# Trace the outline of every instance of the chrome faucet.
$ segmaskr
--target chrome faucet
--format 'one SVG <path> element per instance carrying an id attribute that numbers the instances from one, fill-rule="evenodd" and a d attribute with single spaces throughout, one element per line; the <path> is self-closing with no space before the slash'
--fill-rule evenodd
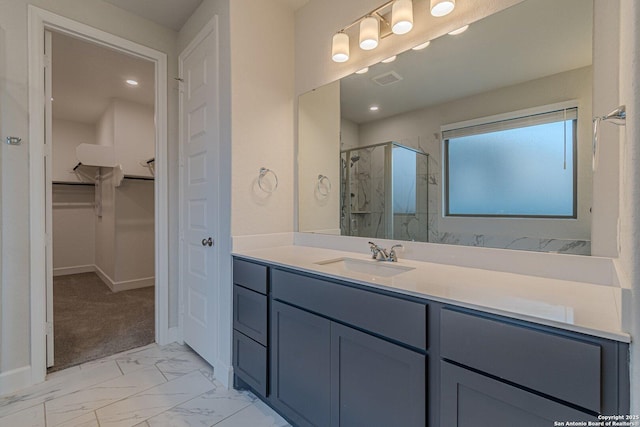
<path id="1" fill-rule="evenodd" d="M 403 246 L 399 244 L 394 245 L 389 252 L 385 249 L 371 241 L 367 243 L 369 243 L 371 252 L 372 254 L 372 258 L 381 261 L 397 262 L 398 258 L 397 257 L 396 248 L 402 248 Z"/>

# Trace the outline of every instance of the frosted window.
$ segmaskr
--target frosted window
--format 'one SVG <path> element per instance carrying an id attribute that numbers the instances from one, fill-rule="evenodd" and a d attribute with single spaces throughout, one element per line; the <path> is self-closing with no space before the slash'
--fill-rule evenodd
<path id="1" fill-rule="evenodd" d="M 393 175 L 393 213 L 412 214 L 416 212 L 416 153 L 410 150 L 398 147 L 394 147 L 393 152 L 393 163 L 392 167 Z"/>
<path id="2" fill-rule="evenodd" d="M 447 154 L 447 215 L 494 216 L 517 216 L 575 217 L 575 173 L 574 168 L 576 119 L 556 122 L 445 139 Z"/>

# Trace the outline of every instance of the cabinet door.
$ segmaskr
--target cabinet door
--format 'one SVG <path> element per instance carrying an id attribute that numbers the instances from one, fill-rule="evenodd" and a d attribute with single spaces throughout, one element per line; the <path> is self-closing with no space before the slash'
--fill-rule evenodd
<path id="1" fill-rule="evenodd" d="M 332 426 L 367 426 L 401 426 L 405 427 L 418 426 L 424 427 L 426 423 L 426 356 L 340 324 L 331 323 L 331 369 L 332 395 L 331 400 Z"/>
<path id="2" fill-rule="evenodd" d="M 298 426 L 328 426 L 330 422 L 330 321 L 320 317 L 273 300 L 271 308 L 271 397 L 273 405 Z"/>
<path id="3" fill-rule="evenodd" d="M 550 426 L 554 425 L 554 421 L 564 422 L 569 421 L 594 421 L 595 417 L 562 404 L 452 364 L 443 361 L 441 367 L 441 425 L 456 427 L 484 427 L 507 426 L 530 427 Z"/>

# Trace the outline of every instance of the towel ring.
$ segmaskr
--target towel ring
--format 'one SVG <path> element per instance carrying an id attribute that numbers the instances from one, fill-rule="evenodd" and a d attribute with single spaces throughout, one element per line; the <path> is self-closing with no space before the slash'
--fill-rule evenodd
<path id="1" fill-rule="evenodd" d="M 264 167 L 261 167 L 259 171 L 258 184 L 259 188 L 263 191 L 268 194 L 273 193 L 277 189 L 278 185 L 278 178 L 274 171 Z M 263 181 L 269 173 L 272 174 L 275 181 L 275 185 L 271 189 L 269 185 L 265 186 Z"/>
<path id="2" fill-rule="evenodd" d="M 319 173 L 317 181 L 317 185 L 316 187 L 318 192 L 321 196 L 325 197 L 329 195 L 331 191 L 331 183 L 330 179 L 326 176 Z"/>

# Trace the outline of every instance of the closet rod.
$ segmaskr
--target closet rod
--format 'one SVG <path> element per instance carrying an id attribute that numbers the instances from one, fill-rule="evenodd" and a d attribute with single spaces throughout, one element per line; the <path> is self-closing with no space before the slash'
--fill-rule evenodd
<path id="1" fill-rule="evenodd" d="M 94 203 L 90 202 L 55 202 L 51 204 L 54 208 L 57 207 L 94 207 L 95 205 Z"/>
<path id="2" fill-rule="evenodd" d="M 136 180 L 153 181 L 154 181 L 154 178 L 152 177 L 146 177 L 132 176 L 126 175 L 125 174 L 124 179 Z"/>
<path id="3" fill-rule="evenodd" d="M 73 182 L 57 181 L 53 181 L 52 184 L 55 185 L 60 185 L 79 186 L 95 186 L 95 184 L 91 182 Z"/>

